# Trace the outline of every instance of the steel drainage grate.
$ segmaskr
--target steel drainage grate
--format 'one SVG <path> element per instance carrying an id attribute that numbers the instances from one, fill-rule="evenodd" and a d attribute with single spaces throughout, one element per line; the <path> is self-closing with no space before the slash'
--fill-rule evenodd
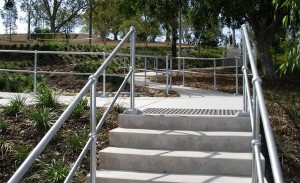
<path id="1" fill-rule="evenodd" d="M 241 110 L 237 110 L 221 109 L 185 109 L 167 108 L 148 108 L 142 111 L 145 114 L 167 114 L 186 115 L 235 115 L 239 112 L 241 112 Z"/>

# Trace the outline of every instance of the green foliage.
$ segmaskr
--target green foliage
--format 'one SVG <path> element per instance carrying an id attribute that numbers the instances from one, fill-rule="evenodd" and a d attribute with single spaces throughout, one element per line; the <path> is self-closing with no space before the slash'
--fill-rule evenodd
<path id="1" fill-rule="evenodd" d="M 32 75 L 15 73 L 1 73 L 0 78 L 0 89 L 1 91 L 14 92 L 23 92 L 27 90 L 32 90 L 33 88 L 33 79 Z M 41 80 L 40 78 L 39 80 Z"/>
<path id="2" fill-rule="evenodd" d="M 99 111 L 98 111 L 96 115 L 98 116 L 96 116 L 96 120 L 98 123 L 101 119 L 103 115 L 103 112 Z"/>
<path id="3" fill-rule="evenodd" d="M 7 121 L 0 120 L 0 134 L 4 134 L 7 130 L 9 127 L 9 123 L 5 122 Z"/>
<path id="4" fill-rule="evenodd" d="M 43 169 L 38 172 L 38 173 L 40 181 L 41 182 L 61 183 L 64 182 L 64 181 L 68 174 L 70 170 L 70 167 L 67 166 L 66 167 L 64 158 L 60 158 L 62 159 L 54 159 L 50 162 L 49 163 L 41 162 L 43 161 L 39 160 L 39 166 Z"/>
<path id="5" fill-rule="evenodd" d="M 43 107 L 42 108 L 38 108 L 30 113 L 31 123 L 33 127 L 37 128 L 37 130 L 41 130 L 45 131 L 49 129 L 53 123 L 52 120 L 52 115 L 49 109 L 50 108 Z"/>
<path id="6" fill-rule="evenodd" d="M 287 112 L 289 116 L 293 119 L 298 119 L 300 116 L 300 100 L 298 99 L 293 95 L 289 95 L 288 98 L 288 105 L 289 103 L 288 107 Z"/>
<path id="7" fill-rule="evenodd" d="M 279 69 L 280 77 L 287 74 L 289 71 L 289 73 L 293 73 L 295 69 L 300 69 L 300 45 L 299 43 L 297 47 L 290 48 L 292 49 L 289 51 L 287 59 L 288 61 L 282 64 Z M 300 41 L 300 38 L 299 39 Z"/>
<path id="8" fill-rule="evenodd" d="M 16 165 L 18 166 L 19 165 L 26 159 L 30 152 L 30 148 L 26 145 L 22 144 L 23 145 L 19 145 L 14 148 L 12 152 L 13 152 L 13 160 L 14 160 Z"/>
<path id="9" fill-rule="evenodd" d="M 16 116 L 22 113 L 25 107 L 26 102 L 26 98 L 25 98 L 20 95 L 16 95 L 10 102 L 7 106 L 2 106 L 3 110 L 3 113 L 8 116 Z"/>
<path id="10" fill-rule="evenodd" d="M 74 70 L 78 71 L 82 73 L 92 73 L 96 72 L 99 67 L 103 64 L 103 61 L 101 60 L 96 62 L 94 61 L 87 61 L 81 62 L 77 64 L 76 65 L 74 69 Z M 113 59 L 106 69 L 106 73 L 110 74 L 115 73 L 113 74 L 119 73 L 120 69 L 120 66 L 118 61 Z"/>
<path id="11" fill-rule="evenodd" d="M 72 150 L 77 151 L 81 151 L 81 150 L 87 142 L 88 138 L 88 132 L 85 128 L 81 130 L 82 131 L 78 133 L 76 132 L 72 132 L 74 131 L 69 132 L 64 135 L 64 140 L 66 143 Z"/>
<path id="12" fill-rule="evenodd" d="M 113 110 L 117 112 L 119 114 L 123 113 L 125 110 L 126 109 L 123 104 L 118 103 L 113 106 Z"/>
<path id="13" fill-rule="evenodd" d="M 82 117 L 82 114 L 83 116 L 85 110 L 87 107 L 88 100 L 86 98 L 80 101 L 80 102 L 73 111 L 71 115 L 73 118 L 78 118 Z"/>
<path id="14" fill-rule="evenodd" d="M 38 89 L 38 93 L 36 97 L 36 99 L 39 105 L 46 107 L 46 108 L 55 109 L 58 107 L 58 99 L 56 94 L 46 87 L 44 86 L 39 86 Z"/>

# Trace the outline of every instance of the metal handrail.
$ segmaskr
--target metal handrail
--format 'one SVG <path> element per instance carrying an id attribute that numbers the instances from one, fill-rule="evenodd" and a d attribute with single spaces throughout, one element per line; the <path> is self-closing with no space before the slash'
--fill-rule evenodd
<path id="1" fill-rule="evenodd" d="M 260 147 L 261 143 L 260 138 L 260 117 L 264 128 L 265 137 L 271 164 L 274 182 L 279 183 L 283 183 L 283 179 L 282 172 L 274 139 L 266 106 L 264 98 L 261 84 L 262 80 L 258 74 L 258 71 L 256 65 L 256 59 L 253 54 L 252 50 L 251 41 L 248 34 L 247 25 L 244 24 L 242 27 L 243 35 L 243 68 L 244 92 L 243 94 L 244 112 L 248 112 L 250 109 L 250 115 L 252 123 L 253 137 L 251 144 L 253 149 L 252 151 L 253 155 L 252 172 L 252 178 L 253 182 L 264 182 L 264 178 L 263 173 L 260 156 Z M 247 59 L 249 58 L 251 69 L 253 76 L 252 80 L 253 88 L 253 98 L 251 98 L 250 87 L 246 80 L 248 80 L 247 75 Z"/>
<path id="2" fill-rule="evenodd" d="M 19 182 L 24 175 L 28 170 L 33 163 L 38 157 L 69 116 L 78 104 L 83 98 L 89 90 L 91 93 L 90 99 L 91 117 L 91 128 L 90 132 L 89 139 L 82 152 L 81 155 L 90 147 L 91 151 L 91 158 L 90 162 L 91 168 L 90 167 L 91 177 L 91 182 L 95 183 L 96 175 L 96 146 L 97 132 L 102 125 L 106 116 L 111 108 L 112 108 L 113 104 L 112 103 L 108 109 L 101 119 L 96 129 L 96 86 L 97 80 L 101 74 L 109 64 L 113 58 L 121 48 L 126 41 L 131 40 L 131 68 L 129 73 L 127 77 L 126 77 L 118 91 L 118 95 L 115 96 L 113 103 L 115 102 L 118 96 L 123 88 L 130 76 L 131 80 L 131 90 L 134 90 L 134 81 L 135 55 L 135 30 L 132 26 L 130 30 L 127 34 L 119 44 L 104 62 L 100 68 L 95 72 L 95 74 L 90 76 L 88 81 L 86 84 L 67 108 L 46 134 L 21 165 L 14 174 L 8 181 L 10 183 L 14 183 Z M 135 111 L 134 102 L 130 104 L 131 111 Z M 134 91 L 130 91 L 131 95 L 131 101 L 134 101 Z M 72 170 L 70 177 L 68 175 L 68 181 L 76 171 Z M 82 155 L 78 158 L 82 160 Z"/>

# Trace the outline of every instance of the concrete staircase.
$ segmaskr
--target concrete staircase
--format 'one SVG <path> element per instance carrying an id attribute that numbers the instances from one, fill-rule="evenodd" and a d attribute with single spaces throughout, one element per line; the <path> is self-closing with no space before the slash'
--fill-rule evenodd
<path id="1" fill-rule="evenodd" d="M 252 157 L 251 150 L 251 127 L 249 118 L 232 116 L 206 116 L 142 115 L 125 115 L 123 114 L 119 116 L 119 128 L 115 129 L 110 132 L 110 146 L 100 152 L 101 163 L 100 161 L 101 170 L 97 171 L 97 182 L 106 183 L 134 183 L 155 182 L 162 183 L 171 182 L 176 183 L 223 182 L 234 183 L 251 182 Z"/>

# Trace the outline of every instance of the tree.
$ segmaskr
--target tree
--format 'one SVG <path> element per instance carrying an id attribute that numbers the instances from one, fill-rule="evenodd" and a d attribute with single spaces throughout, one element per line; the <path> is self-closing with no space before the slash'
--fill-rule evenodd
<path id="1" fill-rule="evenodd" d="M 292 0 L 285 0 L 283 4 L 283 5 L 280 6 L 280 4 L 279 0 L 272 0 L 275 4 L 277 9 L 282 9 L 280 8 L 288 9 L 290 10 L 288 15 L 287 15 L 283 18 L 283 22 L 284 26 L 288 29 L 291 34 L 288 38 L 290 41 L 291 48 L 288 52 L 288 62 L 284 63 L 281 65 L 279 70 L 281 76 L 287 73 L 287 71 L 293 72 L 295 68 L 300 68 L 300 34 L 299 36 L 300 28 L 300 1 Z"/>
<path id="2" fill-rule="evenodd" d="M 5 27 L 6 33 L 9 33 L 10 37 L 8 38 L 11 39 L 11 34 L 16 31 L 17 28 L 16 21 L 18 18 L 18 14 L 15 1 L 13 0 L 5 0 L 4 6 L 3 9 L 5 9 L 1 12 L 1 16 L 3 20 L 4 19 L 3 23 Z"/>
<path id="3" fill-rule="evenodd" d="M 66 0 L 31 0 L 32 17 L 35 21 L 35 25 L 37 22 L 41 20 L 49 22 L 50 28 L 50 32 L 52 33 L 56 33 L 60 32 L 61 28 L 65 26 L 70 22 L 74 21 L 74 19 L 79 18 L 82 13 L 84 12 L 87 7 L 88 4 L 86 0 L 72 0 L 74 1 Z M 23 11 L 27 11 L 27 5 L 28 1 L 26 0 L 19 0 L 23 2 L 21 7 Z"/>
<path id="4" fill-rule="evenodd" d="M 276 77 L 275 72 L 275 68 L 269 50 L 272 40 L 275 36 L 282 24 L 281 23 L 284 16 L 288 14 L 288 9 L 282 8 L 276 9 L 276 6 L 271 2 L 273 1 L 257 0 L 247 1 L 247 2 L 240 0 L 235 1 L 217 0 L 205 0 L 205 3 L 201 8 L 208 16 L 215 13 L 211 11 L 216 11 L 218 15 L 217 16 L 221 15 L 221 19 L 225 25 L 231 26 L 234 23 L 235 26 L 239 27 L 242 23 L 247 22 L 251 27 L 254 32 L 257 43 L 259 55 L 259 59 L 261 62 L 263 70 L 265 76 L 272 77 L 272 78 Z M 201 4 L 204 0 L 195 0 L 195 2 Z M 284 4 L 281 0 L 278 5 L 280 7 Z"/>
<path id="5" fill-rule="evenodd" d="M 110 32 L 114 35 L 114 39 L 117 40 L 117 36 L 120 30 L 120 27 L 124 19 L 124 16 L 120 10 L 120 6 L 121 2 L 118 0 L 95 0 L 93 4 L 92 19 L 92 25 L 94 29 L 94 33 L 100 35 L 101 38 L 104 44 L 106 44 L 106 37 L 107 37 Z M 83 18 L 85 26 L 86 25 L 88 25 L 89 21 L 89 17 L 87 13 L 86 13 L 82 16 Z"/>

